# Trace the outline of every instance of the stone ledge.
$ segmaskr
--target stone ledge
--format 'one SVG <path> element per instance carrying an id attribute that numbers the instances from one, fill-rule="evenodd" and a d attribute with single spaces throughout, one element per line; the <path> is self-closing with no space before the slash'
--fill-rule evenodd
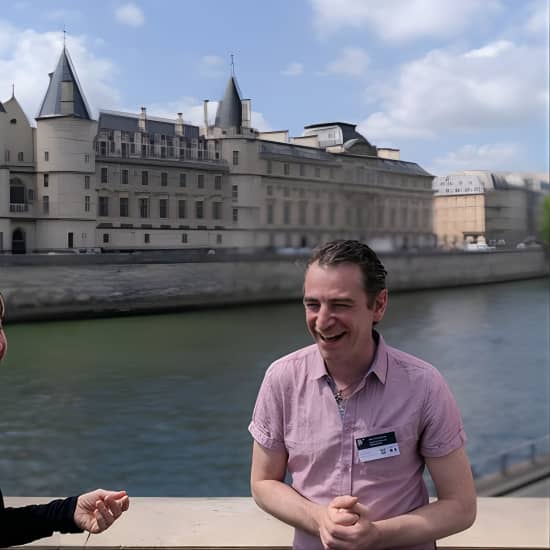
<path id="1" fill-rule="evenodd" d="M 110 529 L 101 535 L 92 535 L 86 543 L 88 547 L 111 549 L 117 548 L 136 549 L 153 548 L 176 549 L 241 549 L 246 550 L 287 549 L 291 547 L 293 530 L 258 509 L 251 498 L 146 498 L 134 497 L 131 501 L 130 511 Z M 475 524 L 468 530 L 439 541 L 437 547 L 451 549 L 537 549 L 548 548 L 550 537 L 550 502 L 547 498 L 478 498 L 478 516 Z M 85 546 L 87 534 L 57 535 L 34 542 L 29 545 L 47 550 L 80 548 Z M 48 501 L 52 498 L 6 497 L 6 506 L 20 506 Z"/>

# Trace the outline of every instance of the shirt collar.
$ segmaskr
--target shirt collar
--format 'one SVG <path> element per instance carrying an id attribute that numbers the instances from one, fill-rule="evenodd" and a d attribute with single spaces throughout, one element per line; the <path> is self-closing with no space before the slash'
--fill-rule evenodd
<path id="1" fill-rule="evenodd" d="M 365 378 L 372 374 L 376 376 L 382 384 L 385 384 L 387 376 L 388 366 L 388 357 L 387 348 L 382 335 L 375 330 L 373 330 L 373 336 L 377 345 L 374 358 L 368 371 Z M 310 372 L 310 377 L 312 380 L 316 380 L 328 375 L 328 373 L 322 357 L 317 347 L 317 352 L 314 356 L 314 360 Z"/>

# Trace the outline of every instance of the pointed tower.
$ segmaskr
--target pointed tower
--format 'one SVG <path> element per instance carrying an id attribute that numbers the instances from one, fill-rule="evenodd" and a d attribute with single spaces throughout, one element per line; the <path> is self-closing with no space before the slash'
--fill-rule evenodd
<path id="1" fill-rule="evenodd" d="M 232 75 L 227 84 L 223 98 L 220 102 L 217 109 L 215 121 L 215 127 L 221 128 L 225 130 L 235 129 L 235 133 L 240 133 L 240 129 L 242 124 L 242 102 L 239 87 L 235 77 Z"/>
<path id="2" fill-rule="evenodd" d="M 37 117 L 36 142 L 37 194 L 37 250 L 77 248 L 95 247 L 96 204 L 95 193 L 95 164 L 94 139 L 97 133 L 97 122 L 93 119 L 68 51 L 64 45 L 54 72 L 50 73 L 48 87 Z"/>

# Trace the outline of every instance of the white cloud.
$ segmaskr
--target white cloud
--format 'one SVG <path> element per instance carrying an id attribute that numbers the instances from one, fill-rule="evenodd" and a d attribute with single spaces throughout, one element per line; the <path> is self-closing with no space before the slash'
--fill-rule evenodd
<path id="1" fill-rule="evenodd" d="M 172 120 L 176 118 L 178 112 L 182 112 L 184 121 L 191 124 L 199 126 L 204 126 L 204 114 L 203 103 L 195 98 L 187 96 L 184 96 L 176 100 L 163 103 L 155 103 L 147 106 L 147 112 L 148 116 L 166 118 Z M 261 131 L 270 131 L 271 127 L 261 112 L 252 111 L 251 118 L 251 126 Z M 218 105 L 218 101 L 209 101 L 208 106 L 208 124 L 213 126 Z M 125 109 L 128 111 L 137 113 L 139 110 Z"/>
<path id="2" fill-rule="evenodd" d="M 341 50 L 341 53 L 339 58 L 329 63 L 326 68 L 326 73 L 339 74 L 354 77 L 360 77 L 364 75 L 369 62 L 369 58 L 366 52 L 362 48 L 354 47 L 348 47 Z"/>
<path id="3" fill-rule="evenodd" d="M 145 18 L 143 12 L 135 3 L 129 2 L 116 8 L 115 12 L 115 16 L 118 21 L 123 24 L 134 27 L 139 27 L 143 25 L 145 21 Z"/>
<path id="4" fill-rule="evenodd" d="M 540 1 L 533 2 L 530 7 L 530 15 L 526 23 L 525 28 L 528 32 L 533 34 L 544 33 L 548 36 L 549 30 L 549 23 L 550 19 L 549 6 L 548 2 L 544 0 L 538 0 Z"/>
<path id="5" fill-rule="evenodd" d="M 379 0 L 309 0 L 314 11 L 315 25 L 321 34 L 329 33 L 348 27 L 359 28 L 368 27 L 383 39 L 390 41 L 398 41 L 430 36 L 446 37 L 458 34 L 474 20 L 489 15 L 501 6 L 499 0 L 433 0 L 387 0 L 383 2 Z"/>
<path id="6" fill-rule="evenodd" d="M 444 156 L 435 159 L 431 172 L 435 174 L 442 175 L 464 170 L 479 170 L 512 171 L 522 168 L 521 164 L 523 156 L 522 148 L 518 144 L 512 143 L 493 143 L 493 144 L 471 145 L 473 144 L 464 145 L 456 151 L 447 152 Z"/>
<path id="7" fill-rule="evenodd" d="M 200 59 L 199 70 L 200 74 L 205 77 L 212 78 L 217 78 L 224 75 L 228 74 L 228 67 L 225 61 L 221 57 L 214 55 L 205 55 Z"/>
<path id="8" fill-rule="evenodd" d="M 446 50 L 434 50 L 419 59 L 403 65 L 396 79 L 388 78 L 382 87 L 368 89 L 369 100 L 379 105 L 380 109 L 372 114 L 358 126 L 376 141 L 389 145 L 397 139 L 422 138 L 434 137 L 442 132 L 455 132 L 459 130 L 475 131 L 485 129 L 522 128 L 534 121 L 541 121 L 548 111 L 548 71 L 546 62 L 546 49 L 532 46 L 519 46 L 509 42 L 495 42 L 478 49 L 462 53 Z"/>
<path id="9" fill-rule="evenodd" d="M 0 20 L 0 99 L 8 99 L 11 95 L 11 84 L 15 82 L 15 95 L 30 119 L 36 116 L 48 86 L 48 73 L 54 70 L 62 50 L 63 36 L 61 32 L 39 33 L 31 29 L 22 30 Z M 67 46 L 86 97 L 95 116 L 99 108 L 117 108 L 120 103 L 120 97 L 117 89 L 112 83 L 116 77 L 115 67 L 111 60 L 95 56 L 88 47 L 88 38 L 81 36 L 68 36 Z"/>
<path id="10" fill-rule="evenodd" d="M 282 71 L 281 72 L 282 75 L 291 77 L 298 76 L 302 74 L 303 74 L 304 68 L 302 63 L 296 62 L 291 62 L 287 67 L 287 68 Z"/>

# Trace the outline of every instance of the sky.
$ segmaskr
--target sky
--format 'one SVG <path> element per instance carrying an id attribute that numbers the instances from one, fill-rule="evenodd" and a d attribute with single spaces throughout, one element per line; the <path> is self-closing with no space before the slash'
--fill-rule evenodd
<path id="1" fill-rule="evenodd" d="M 338 121 L 353 123 L 373 145 L 401 149 L 401 159 L 416 162 L 436 176 L 467 169 L 502 171 L 549 172 L 549 0 L 201 0 L 132 0 L 65 1 L 61 0 L 3 0 L 0 12 L 0 102 L 11 98 L 14 83 L 16 96 L 31 120 L 36 116 L 48 84 L 48 73 L 54 70 L 63 45 L 63 28 L 67 29 L 66 43 L 88 102 L 96 116 L 100 109 L 138 112 L 143 105 L 150 116 L 174 118 L 179 111 L 189 123 L 202 124 L 202 101 L 209 98 L 211 118 L 231 73 L 230 56 L 234 55 L 234 69 L 243 97 L 252 99 L 252 125 L 261 130 L 289 130 L 291 136 L 300 136 L 305 125 Z"/>

